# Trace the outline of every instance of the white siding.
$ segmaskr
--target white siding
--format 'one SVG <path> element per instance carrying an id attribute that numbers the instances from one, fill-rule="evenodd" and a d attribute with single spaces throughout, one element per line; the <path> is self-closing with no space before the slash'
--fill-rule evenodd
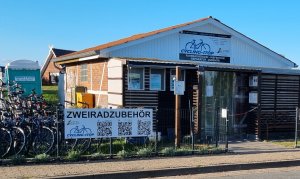
<path id="1" fill-rule="evenodd" d="M 108 106 L 112 107 L 113 106 L 122 106 L 123 104 L 123 97 L 122 95 L 114 94 L 108 94 Z"/>
<path id="2" fill-rule="evenodd" d="M 113 107 L 122 106 L 123 104 L 123 64 L 121 60 L 115 59 L 110 59 L 108 63 L 108 101 L 109 107 Z"/>
<path id="3" fill-rule="evenodd" d="M 204 24 L 204 25 L 185 30 L 213 33 L 232 35 L 231 40 L 231 62 L 230 64 L 247 66 L 260 67 L 287 68 L 293 67 L 291 63 L 279 56 L 268 50 L 267 51 L 261 46 L 256 44 L 255 46 L 248 41 L 240 37 L 236 37 L 233 35 L 212 24 Z M 168 35 L 148 41 L 144 41 L 137 45 L 129 46 L 110 52 L 109 56 L 116 57 L 144 58 L 151 58 L 169 60 L 179 60 L 179 32 L 175 32 L 172 34 Z"/>
<path id="4" fill-rule="evenodd" d="M 122 81 L 123 83 L 122 79 L 114 79 L 116 80 L 109 79 L 108 82 L 108 91 L 114 93 L 118 93 L 122 94 L 123 90 L 123 86 Z"/>
<path id="5" fill-rule="evenodd" d="M 148 41 L 144 43 L 128 47 L 115 51 L 113 51 L 110 55 L 110 56 L 117 57 L 122 57 L 143 58 L 155 58 L 167 60 L 178 60 L 178 55 L 179 54 L 175 53 L 179 51 L 179 37 L 177 33 L 175 34 L 169 35 L 161 38 Z"/>

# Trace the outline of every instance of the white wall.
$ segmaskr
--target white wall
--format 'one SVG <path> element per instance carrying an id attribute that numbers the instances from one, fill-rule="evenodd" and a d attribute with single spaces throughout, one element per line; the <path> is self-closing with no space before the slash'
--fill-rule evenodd
<path id="1" fill-rule="evenodd" d="M 241 34 L 237 37 L 231 34 L 212 24 L 204 24 L 204 25 L 184 30 L 203 32 L 223 34 L 232 35 L 231 40 L 231 60 L 230 64 L 239 65 L 258 67 L 285 68 L 290 68 L 294 66 L 289 62 L 280 56 L 275 54 L 269 50 L 256 43 L 253 44 L 253 41 L 249 42 L 246 37 L 241 38 Z M 179 35 L 178 31 L 173 33 L 162 37 L 147 41 L 142 42 L 139 44 L 125 47 L 121 49 L 115 50 L 110 52 L 109 56 L 114 57 L 120 57 L 143 58 L 154 58 L 168 60 L 179 60 Z"/>
<path id="2" fill-rule="evenodd" d="M 124 105 L 123 104 L 123 64 L 122 60 L 112 58 L 112 59 L 109 60 L 108 65 L 108 106 L 113 108 Z"/>

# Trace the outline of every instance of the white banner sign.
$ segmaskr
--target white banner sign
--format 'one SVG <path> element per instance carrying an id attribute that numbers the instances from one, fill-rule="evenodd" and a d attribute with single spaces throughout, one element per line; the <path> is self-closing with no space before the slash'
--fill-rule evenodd
<path id="1" fill-rule="evenodd" d="M 231 47 L 230 40 L 231 35 L 216 34 L 188 31 L 183 31 L 180 35 L 179 58 L 182 60 L 187 60 L 200 61 L 211 62 L 230 63 L 230 51 Z"/>
<path id="2" fill-rule="evenodd" d="M 65 139 L 88 138 L 99 138 L 122 137 L 135 137 L 148 136 L 152 135 L 153 127 L 153 109 L 65 109 L 64 113 L 65 129 Z"/>
<path id="3" fill-rule="evenodd" d="M 15 81 L 35 81 L 35 76 L 15 76 Z"/>

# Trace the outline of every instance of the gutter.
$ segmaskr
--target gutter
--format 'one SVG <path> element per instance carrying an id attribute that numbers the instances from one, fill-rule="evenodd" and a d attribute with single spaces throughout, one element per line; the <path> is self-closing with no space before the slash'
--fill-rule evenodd
<path id="1" fill-rule="evenodd" d="M 98 55 L 101 53 L 98 51 L 90 51 L 82 53 L 72 55 L 57 57 L 59 58 L 54 58 L 53 61 L 55 63 L 60 62 L 57 64 L 62 64 L 66 61 L 67 62 L 69 60 L 78 59 L 87 57 L 92 56 Z"/>

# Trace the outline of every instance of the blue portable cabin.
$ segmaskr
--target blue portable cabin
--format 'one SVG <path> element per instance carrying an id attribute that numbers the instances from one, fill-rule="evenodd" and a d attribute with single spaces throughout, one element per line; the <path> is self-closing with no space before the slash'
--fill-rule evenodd
<path id="1" fill-rule="evenodd" d="M 24 91 L 24 95 L 27 95 L 31 93 L 32 89 L 36 89 L 35 90 L 37 94 L 42 94 L 41 83 L 40 71 L 40 67 L 37 61 L 25 60 L 17 60 L 7 64 L 5 68 L 6 76 L 6 83 L 10 83 L 15 82 L 21 85 L 21 86 Z"/>

